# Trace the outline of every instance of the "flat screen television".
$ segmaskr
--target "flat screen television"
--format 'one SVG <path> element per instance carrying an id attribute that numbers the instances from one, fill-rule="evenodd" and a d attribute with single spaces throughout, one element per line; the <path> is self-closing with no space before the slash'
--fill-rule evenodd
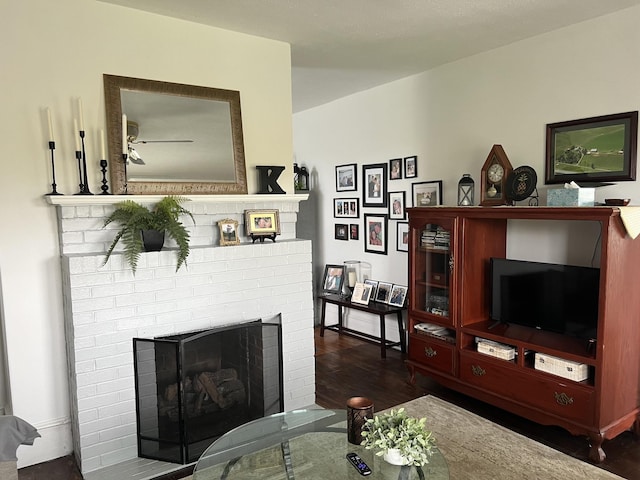
<path id="1" fill-rule="evenodd" d="M 491 286 L 491 301 L 490 318 L 496 322 L 521 325 L 589 340 L 596 338 L 598 311 L 599 281 L 600 268 L 574 266 L 497 258 L 490 259 Z"/>

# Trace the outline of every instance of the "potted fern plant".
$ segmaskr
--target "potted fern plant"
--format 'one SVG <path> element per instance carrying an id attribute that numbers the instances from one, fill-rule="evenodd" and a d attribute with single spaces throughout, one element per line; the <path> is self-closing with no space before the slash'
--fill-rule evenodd
<path id="1" fill-rule="evenodd" d="M 375 455 L 382 456 L 389 463 L 396 465 L 407 465 L 422 466 L 428 463 L 435 443 L 432 433 L 425 428 L 426 419 L 409 417 L 403 408 L 398 409 L 377 415 L 367 420 L 362 429 L 363 440 L 361 444 L 368 449 L 378 449 Z"/>
<path id="2" fill-rule="evenodd" d="M 131 200 L 125 200 L 116 204 L 115 209 L 104 222 L 103 228 L 112 223 L 118 223 L 121 227 L 107 251 L 103 265 L 107 263 L 117 244 L 122 240 L 124 247 L 123 253 L 134 274 L 136 273 L 139 258 L 142 251 L 159 251 L 163 246 L 165 233 L 176 242 L 178 247 L 176 272 L 185 263 L 190 251 L 189 241 L 190 236 L 184 225 L 180 220 L 180 215 L 188 215 L 195 224 L 194 216 L 181 205 L 188 199 L 177 196 L 167 196 L 154 205 L 152 209 Z M 154 237 L 157 243 L 145 246 L 146 243 L 153 242 Z"/>

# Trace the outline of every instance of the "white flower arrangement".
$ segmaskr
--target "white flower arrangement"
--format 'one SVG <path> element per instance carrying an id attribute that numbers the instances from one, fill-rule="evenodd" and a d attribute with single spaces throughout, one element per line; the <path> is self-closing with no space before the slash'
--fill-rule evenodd
<path id="1" fill-rule="evenodd" d="M 401 455 L 406 458 L 406 465 L 422 466 L 429 463 L 429 458 L 432 453 L 432 447 L 436 444 L 431 432 L 425 429 L 426 418 L 414 418 L 407 415 L 403 407 L 399 409 L 377 415 L 367 420 L 362 430 L 363 440 L 361 444 L 368 449 L 380 449 L 375 455 L 382 456 L 391 449 L 398 449 Z"/>

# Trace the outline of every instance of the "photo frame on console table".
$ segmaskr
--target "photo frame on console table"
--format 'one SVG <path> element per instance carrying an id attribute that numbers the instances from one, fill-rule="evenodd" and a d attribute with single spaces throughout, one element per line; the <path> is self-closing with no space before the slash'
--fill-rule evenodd
<path id="1" fill-rule="evenodd" d="M 638 111 L 546 124 L 546 149 L 545 184 L 567 183 L 573 181 L 579 185 L 583 183 L 598 183 L 618 181 L 631 181 L 636 180 Z"/>
<path id="2" fill-rule="evenodd" d="M 322 290 L 324 294 L 341 294 L 343 285 L 344 273 L 344 265 L 328 264 L 325 267 L 322 283 Z"/>
<path id="3" fill-rule="evenodd" d="M 245 210 L 245 228 L 246 234 L 252 238 L 253 244 L 258 239 L 262 244 L 265 238 L 271 239 L 275 243 L 276 236 L 280 234 L 280 226 L 279 211 L 276 209 L 268 209 L 264 210 Z"/>

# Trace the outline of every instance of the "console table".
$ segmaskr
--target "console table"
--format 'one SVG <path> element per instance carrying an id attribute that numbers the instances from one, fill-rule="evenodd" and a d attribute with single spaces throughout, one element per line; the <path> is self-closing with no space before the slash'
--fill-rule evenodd
<path id="1" fill-rule="evenodd" d="M 406 353 L 406 348 L 405 331 L 403 321 L 402 312 L 406 307 L 399 307 L 377 302 L 371 302 L 367 305 L 351 302 L 350 298 L 345 297 L 333 294 L 327 294 L 319 297 L 322 302 L 320 330 L 320 336 L 323 337 L 325 329 L 352 336 L 366 340 L 380 343 L 381 353 L 381 358 L 386 358 L 386 349 L 395 346 L 400 346 L 402 353 Z M 343 309 L 345 308 L 362 311 L 379 316 L 380 326 L 380 335 L 379 337 L 352 329 L 343 326 Z M 397 320 L 400 342 L 394 342 L 387 340 L 385 336 L 385 320 L 386 316 L 395 313 Z M 331 325 L 325 325 L 325 316 L 327 303 L 338 306 L 338 323 Z"/>

